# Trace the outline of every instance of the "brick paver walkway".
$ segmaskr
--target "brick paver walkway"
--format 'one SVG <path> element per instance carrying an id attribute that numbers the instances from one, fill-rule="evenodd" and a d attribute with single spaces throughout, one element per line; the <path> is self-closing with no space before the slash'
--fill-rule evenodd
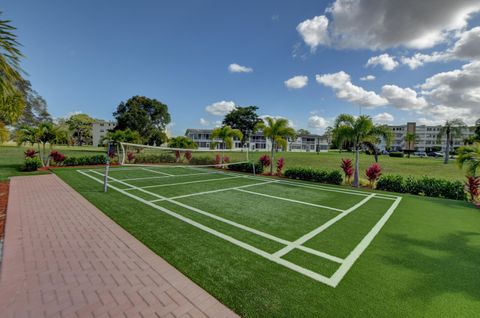
<path id="1" fill-rule="evenodd" d="M 0 314 L 1 318 L 12 317 L 223 317 L 236 317 L 234 313 L 155 254 L 54 175 L 16 177 L 11 180 L 3 261 L 1 270 L 0 291 Z"/>

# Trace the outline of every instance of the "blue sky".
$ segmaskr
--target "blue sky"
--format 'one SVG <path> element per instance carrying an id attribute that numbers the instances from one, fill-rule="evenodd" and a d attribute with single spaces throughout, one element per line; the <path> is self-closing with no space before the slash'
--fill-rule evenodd
<path id="1" fill-rule="evenodd" d="M 110 119 L 118 103 L 134 95 L 143 95 L 158 99 L 169 106 L 173 122 L 171 130 L 174 135 L 183 133 L 187 127 L 212 127 L 223 117 L 207 112 L 206 107 L 213 104 L 217 114 L 227 111 L 233 105 L 258 105 L 261 115 L 289 117 L 295 127 L 320 132 L 341 112 L 358 114 L 360 104 L 363 112 L 384 123 L 402 123 L 414 120 L 424 123 L 439 123 L 451 117 L 459 117 L 469 122 L 480 115 L 480 47 L 474 41 L 480 38 L 480 5 L 478 1 L 424 0 L 420 11 L 413 0 L 376 5 L 374 0 L 360 0 L 353 6 L 348 0 L 314 1 L 95 1 L 47 1 L 5 0 L 2 7 L 3 17 L 13 20 L 26 57 L 23 64 L 35 89 L 47 100 L 51 114 L 57 118 L 79 110 L 97 118 Z M 234 63 L 252 70 L 248 72 L 232 72 L 228 66 Z M 304 76 L 294 81 L 297 86 L 289 88 L 284 82 L 295 76 Z M 368 75 L 374 75 L 374 80 L 359 80 Z M 300 88 L 305 77 L 309 78 L 307 85 Z"/>

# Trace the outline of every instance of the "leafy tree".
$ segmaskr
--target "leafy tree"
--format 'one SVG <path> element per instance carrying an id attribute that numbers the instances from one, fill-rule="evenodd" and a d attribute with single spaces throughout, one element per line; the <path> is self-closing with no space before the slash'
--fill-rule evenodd
<path id="1" fill-rule="evenodd" d="M 92 138 L 92 125 L 95 120 L 88 115 L 83 113 L 77 114 L 71 116 L 67 119 L 65 123 L 67 124 L 69 129 L 72 133 L 72 137 L 74 138 L 76 144 L 80 146 L 84 144 L 90 143 Z"/>
<path id="2" fill-rule="evenodd" d="M 233 138 L 236 137 L 241 140 L 242 140 L 243 136 L 242 132 L 238 129 L 233 129 L 232 127 L 228 126 L 222 126 L 224 127 L 220 127 L 213 130 L 211 136 L 212 139 L 221 139 L 222 141 L 222 156 L 221 161 L 223 164 L 224 160 L 224 149 L 226 148 L 231 149 L 233 146 Z M 216 143 L 212 143 L 210 146 L 215 147 Z"/>
<path id="3" fill-rule="evenodd" d="M 198 146 L 194 141 L 187 137 L 183 136 L 177 136 L 179 137 L 174 137 L 169 139 L 168 143 L 168 147 L 173 148 L 191 149 L 195 149 L 199 147 Z"/>
<path id="4" fill-rule="evenodd" d="M 18 93 L 14 94 L 0 96 L 0 121 L 6 125 L 11 125 L 16 123 L 20 117 L 22 113 L 25 106 L 24 100 L 21 94 Z"/>
<path id="5" fill-rule="evenodd" d="M 467 164 L 469 176 L 476 176 L 476 172 L 480 167 L 480 143 L 478 142 L 471 146 L 464 146 L 459 148 L 458 151 L 457 163 L 461 169 Z"/>
<path id="6" fill-rule="evenodd" d="M 164 130 L 171 120 L 168 110 L 168 106 L 155 99 L 151 99 L 143 96 L 135 96 L 119 104 L 116 111 L 113 114 L 116 119 L 117 123 L 115 130 L 124 130 L 128 129 L 138 132 L 144 143 L 160 145 L 166 141 L 167 137 Z"/>
<path id="7" fill-rule="evenodd" d="M 296 131 L 296 135 L 298 136 L 303 135 L 309 135 L 312 133 L 308 130 L 304 129 L 299 129 Z"/>
<path id="8" fill-rule="evenodd" d="M 0 144 L 2 144 L 8 141 L 9 139 L 9 131 L 7 127 L 6 127 L 4 123 L 0 122 Z"/>
<path id="9" fill-rule="evenodd" d="M 126 128 L 128 129 L 122 130 L 116 130 L 107 132 L 107 133 L 103 138 L 101 142 L 101 143 L 105 143 L 105 141 L 120 142 L 137 143 L 141 143 L 141 138 L 140 134 L 136 131 L 131 131 L 133 130 Z"/>
<path id="10" fill-rule="evenodd" d="M 245 107 L 237 107 L 225 116 L 224 120 L 222 122 L 224 126 L 229 126 L 234 129 L 237 129 L 241 131 L 243 136 L 241 139 L 241 146 L 243 147 L 247 139 L 251 134 L 255 132 L 257 124 L 262 121 L 256 112 L 259 108 L 256 106 L 249 106 Z"/>
<path id="11" fill-rule="evenodd" d="M 379 126 L 375 125 L 370 117 L 365 115 L 362 115 L 356 118 L 354 116 L 347 114 L 341 114 L 336 119 L 334 129 L 334 135 L 338 144 L 343 144 L 348 141 L 352 144 L 355 151 L 355 166 L 353 186 L 358 187 L 359 185 L 359 152 L 362 147 L 378 143 L 380 137 L 388 141 L 391 137 L 391 131 L 385 126 Z"/>
<path id="12" fill-rule="evenodd" d="M 13 32 L 17 29 L 11 25 L 11 21 L 0 19 L 0 96 L 15 95 L 19 92 L 18 91 L 15 84 L 22 80 L 20 64 L 20 61 L 23 56 L 19 48 L 20 44 L 17 41 L 17 37 Z"/>
<path id="13" fill-rule="evenodd" d="M 478 141 L 480 141 L 480 119 L 476 121 L 476 124 L 474 132 L 475 132 L 475 139 Z"/>
<path id="14" fill-rule="evenodd" d="M 445 149 L 444 164 L 448 164 L 450 152 L 450 147 L 452 147 L 454 138 L 460 137 L 462 133 L 462 129 L 466 127 L 465 123 L 460 119 L 454 119 L 450 120 L 447 120 L 444 125 L 440 130 L 438 134 L 438 141 L 440 142 L 443 136 L 445 139 Z"/>
<path id="15" fill-rule="evenodd" d="M 39 156 L 42 162 L 42 166 L 49 166 L 50 158 L 49 154 L 51 151 L 53 146 L 59 138 L 59 128 L 52 123 L 48 122 L 41 122 L 38 126 L 34 127 L 30 126 L 22 126 L 17 132 L 17 142 L 20 144 L 30 143 L 31 145 L 37 144 Z M 49 151 L 47 151 L 47 143 L 49 146 Z"/>
<path id="16" fill-rule="evenodd" d="M 19 125 L 37 125 L 41 122 L 52 121 L 52 119 L 47 109 L 47 103 L 43 97 L 38 94 L 31 86 L 31 83 L 27 80 L 22 79 L 17 85 L 19 92 L 23 95 L 25 102 L 25 106 L 22 114 L 19 120 Z"/>
<path id="17" fill-rule="evenodd" d="M 271 158 L 272 164 L 274 161 L 274 153 L 277 147 L 280 146 L 286 150 L 288 147 L 288 138 L 295 136 L 295 130 L 289 126 L 288 120 L 283 118 L 275 119 L 270 117 L 266 117 L 264 121 L 261 122 L 256 126 L 263 131 L 264 136 L 270 140 L 272 145 L 271 154 Z M 273 172 L 273 163 L 270 167 L 270 174 L 274 173 Z"/>
<path id="18" fill-rule="evenodd" d="M 415 133 L 409 132 L 405 135 L 404 140 L 406 142 L 407 146 L 408 149 L 403 149 L 406 150 L 408 158 L 410 158 L 411 152 L 415 149 L 415 145 L 417 141 L 418 143 L 419 137 Z"/>

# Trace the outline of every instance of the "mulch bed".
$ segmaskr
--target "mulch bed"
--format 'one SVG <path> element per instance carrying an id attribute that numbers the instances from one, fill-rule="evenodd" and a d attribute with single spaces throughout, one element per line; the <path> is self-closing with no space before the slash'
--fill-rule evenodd
<path id="1" fill-rule="evenodd" d="M 7 182 L 0 182 L 0 239 L 1 241 L 4 237 L 4 233 L 6 220 L 6 216 L 8 199 L 9 187 L 9 183 Z"/>

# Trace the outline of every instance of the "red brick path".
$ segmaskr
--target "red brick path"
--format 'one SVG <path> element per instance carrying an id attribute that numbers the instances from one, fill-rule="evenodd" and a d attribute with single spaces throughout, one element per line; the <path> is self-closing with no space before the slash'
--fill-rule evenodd
<path id="1" fill-rule="evenodd" d="M 12 317 L 223 317 L 237 317 L 234 313 L 150 250 L 106 216 L 57 177 L 53 175 L 16 177 L 11 180 L 3 261 L 1 270 L 0 291 L 0 313 L 1 318 Z"/>

